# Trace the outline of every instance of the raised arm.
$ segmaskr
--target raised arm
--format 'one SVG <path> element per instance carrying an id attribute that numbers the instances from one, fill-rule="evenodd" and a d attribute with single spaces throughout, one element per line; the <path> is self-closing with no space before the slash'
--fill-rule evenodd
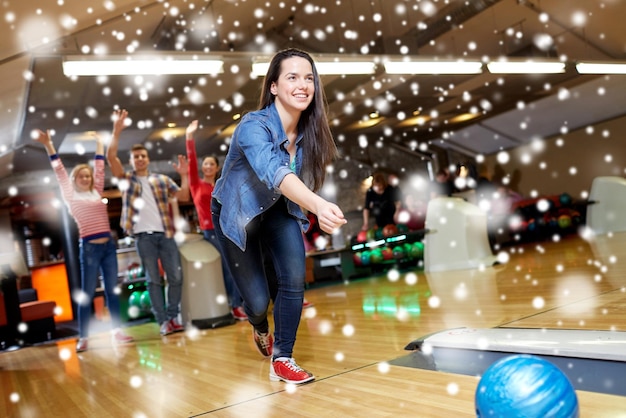
<path id="1" fill-rule="evenodd" d="M 188 173 L 188 181 L 191 188 L 199 187 L 200 179 L 198 172 L 198 167 L 196 149 L 195 145 L 194 134 L 197 130 L 198 125 L 198 121 L 194 119 L 188 126 L 186 130 L 186 149 L 187 153 Z"/>
<path id="2" fill-rule="evenodd" d="M 96 142 L 96 149 L 94 159 L 94 188 L 98 193 L 102 194 L 104 190 L 105 177 L 104 156 L 104 144 L 102 139 L 99 135 L 95 134 L 93 136 Z"/>
<path id="3" fill-rule="evenodd" d="M 369 222 L 370 210 L 366 207 L 367 208 L 363 208 L 362 212 L 363 216 L 363 224 L 361 229 L 364 230 L 368 230 L 369 226 Z"/>
<path id="4" fill-rule="evenodd" d="M 103 155 L 104 157 L 104 144 L 102 139 L 99 135 L 95 134 L 94 133 L 94 138 L 96 141 L 96 150 L 95 154 L 98 155 Z"/>
<path id="5" fill-rule="evenodd" d="M 113 176 L 119 178 L 123 177 L 124 173 L 124 167 L 118 155 L 119 141 L 120 135 L 125 126 L 125 121 L 128 113 L 125 109 L 115 110 L 113 117 L 114 121 L 111 140 L 106 152 L 106 158 L 111 170 Z"/>
<path id="6" fill-rule="evenodd" d="M 71 200 L 74 191 L 74 187 L 62 162 L 57 153 L 51 138 L 49 129 L 45 132 L 41 130 L 36 130 L 32 138 L 43 145 L 47 153 L 50 158 L 50 162 L 58 182 L 61 187 L 61 191 L 64 199 L 67 203 Z"/>
<path id="7" fill-rule="evenodd" d="M 36 130 L 33 136 L 33 140 L 37 141 L 43 145 L 48 155 L 52 155 L 56 154 L 56 150 L 50 136 L 50 131 L 43 132 L 42 130 Z"/>
<path id="8" fill-rule="evenodd" d="M 190 200 L 190 192 L 188 178 L 188 163 L 186 158 L 182 155 L 178 155 L 178 164 L 174 163 L 173 166 L 180 176 L 181 180 L 180 188 L 176 195 L 176 199 L 181 202 L 185 202 Z"/>

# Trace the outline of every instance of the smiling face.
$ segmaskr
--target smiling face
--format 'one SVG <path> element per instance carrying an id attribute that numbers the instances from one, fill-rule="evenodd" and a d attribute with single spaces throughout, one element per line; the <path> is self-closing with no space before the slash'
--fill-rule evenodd
<path id="1" fill-rule="evenodd" d="M 147 150 L 145 149 L 133 149 L 130 154 L 130 163 L 137 175 L 146 175 L 148 170 L 148 166 L 150 161 Z"/>
<path id="2" fill-rule="evenodd" d="M 214 180 L 219 168 L 218 164 L 215 157 L 211 156 L 203 158 L 201 169 L 205 180 Z"/>
<path id="3" fill-rule="evenodd" d="M 293 57 L 282 60 L 280 74 L 277 79 L 271 84 L 270 91 L 275 97 L 276 104 L 289 112 L 303 112 L 312 102 L 315 92 L 315 86 L 313 70 L 310 62 L 304 58 L 300 57 Z"/>
<path id="4" fill-rule="evenodd" d="M 91 190 L 93 186 L 93 177 L 91 169 L 87 167 L 83 167 L 76 170 L 73 174 L 75 189 L 80 192 L 86 192 Z"/>

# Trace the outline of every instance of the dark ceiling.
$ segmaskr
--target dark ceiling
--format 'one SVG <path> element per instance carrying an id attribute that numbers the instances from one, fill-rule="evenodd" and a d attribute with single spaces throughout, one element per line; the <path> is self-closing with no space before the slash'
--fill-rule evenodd
<path id="1" fill-rule="evenodd" d="M 118 107 L 128 109 L 133 123 L 123 134 L 121 150 L 137 142 L 147 142 L 153 149 L 152 159 L 161 171 L 166 171 L 175 154 L 184 153 L 183 130 L 192 119 L 199 119 L 202 127 L 198 135 L 199 154 L 224 153 L 235 123 L 232 115 L 256 108 L 261 79 L 249 76 L 253 59 L 287 47 L 300 47 L 318 58 L 368 56 L 380 62 L 389 58 L 411 58 L 497 59 L 502 57 L 559 58 L 568 63 L 566 73 L 555 75 L 496 75 L 486 71 L 478 75 L 389 75 L 381 64 L 374 75 L 324 76 L 324 82 L 329 103 L 330 119 L 343 155 L 366 160 L 367 147 L 391 144 L 395 147 L 426 154 L 448 149 L 470 156 L 491 154 L 571 129 L 626 114 L 625 76 L 580 76 L 571 66 L 577 60 L 621 60 L 626 49 L 626 37 L 621 19 L 626 13 L 626 2 L 615 0 L 534 0 L 377 0 L 259 1 L 255 0 L 153 1 L 120 0 L 93 4 L 75 0 L 60 2 L 21 1 L 4 7 L 3 37 L 0 41 L 0 71 L 3 81 L 0 91 L 0 176 L 3 185 L 0 197 L 42 187 L 43 173 L 50 168 L 43 149 L 29 137 L 33 129 L 53 129 L 55 144 L 69 167 L 93 152 L 93 143 L 84 140 L 87 131 L 110 132 L 112 111 Z M 63 57 L 70 55 L 129 55 L 156 51 L 161 54 L 186 53 L 221 56 L 225 61 L 224 74 L 196 76 L 90 77 L 67 78 L 62 71 Z M 472 111 L 480 116 L 465 122 L 455 122 L 456 116 Z M 370 112 L 378 110 L 379 118 L 370 123 Z"/>

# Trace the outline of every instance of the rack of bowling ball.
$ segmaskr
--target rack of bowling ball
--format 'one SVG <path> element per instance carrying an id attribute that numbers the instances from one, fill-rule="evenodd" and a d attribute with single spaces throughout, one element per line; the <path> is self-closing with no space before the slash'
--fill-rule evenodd
<path id="1" fill-rule="evenodd" d="M 144 269 L 142 265 L 136 262 L 130 262 L 123 273 L 123 279 L 121 284 L 120 303 L 120 308 L 121 320 L 127 322 L 137 320 L 149 320 L 154 319 L 151 308 L 151 301 L 149 293 Z"/>
<path id="2" fill-rule="evenodd" d="M 423 267 L 424 245 L 422 241 L 426 230 L 411 231 L 403 224 L 390 224 L 382 228 L 372 228 L 366 231 L 361 231 L 351 240 L 352 261 L 358 275 L 366 275 L 385 271 L 391 268 Z"/>
<path id="3" fill-rule="evenodd" d="M 514 204 L 511 215 L 508 222 L 510 235 L 518 240 L 527 241 L 533 241 L 549 238 L 557 234 L 562 236 L 576 232 L 583 223 L 586 215 L 586 203 L 576 202 L 567 192 L 562 194 L 536 198 L 520 200 Z"/>

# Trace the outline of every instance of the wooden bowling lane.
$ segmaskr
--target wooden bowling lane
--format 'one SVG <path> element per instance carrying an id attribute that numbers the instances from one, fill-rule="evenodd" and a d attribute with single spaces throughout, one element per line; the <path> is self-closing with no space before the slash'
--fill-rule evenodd
<path id="1" fill-rule="evenodd" d="M 396 366 L 381 370 L 380 365 L 373 365 L 335 376 L 298 388 L 293 392 L 287 391 L 256 399 L 214 412 L 206 416 L 225 418 L 257 416 L 262 417 L 291 416 L 314 418 L 325 416 L 352 417 L 390 417 L 451 418 L 476 417 L 474 406 L 474 394 L 479 380 L 475 377 L 421 370 Z M 577 393 L 581 418 L 617 418 L 626 416 L 626 398 L 579 391 Z"/>
<path id="2" fill-rule="evenodd" d="M 474 394 L 478 381 L 476 377 L 393 366 L 380 362 L 333 371 L 333 375 L 319 375 L 316 382 L 296 388 L 266 380 L 267 360 L 245 359 L 217 366 L 227 355 L 217 355 L 219 361 L 211 361 L 198 350 L 193 350 L 181 337 L 172 338 L 172 347 L 165 348 L 159 353 L 154 346 L 132 349 L 114 361 L 109 349 L 103 347 L 92 350 L 90 358 L 58 360 L 52 365 L 57 347 L 50 346 L 11 353 L 20 355 L 24 359 L 11 370 L 4 369 L 0 372 L 4 402 L 0 404 L 0 413 L 7 417 L 46 416 L 85 417 L 205 417 L 274 417 L 279 416 L 316 417 L 329 415 L 348 417 L 371 416 L 375 417 L 408 416 L 431 417 L 474 417 Z M 626 398 L 578 391 L 581 417 L 619 417 L 626 409 Z M 178 360 L 169 359 L 168 351 L 176 352 Z M 13 403 L 12 398 L 17 392 L 21 398 Z M 237 380 L 230 374 L 234 370 L 239 372 Z M 50 410 L 59 412 L 51 415 Z"/>
<path id="3" fill-rule="evenodd" d="M 577 329 L 619 331 L 626 331 L 626 322 L 624 318 L 626 306 L 626 232 L 598 236 L 585 240 L 574 238 L 542 247 L 540 263 L 526 257 L 522 257 L 514 261 L 524 275 L 515 276 L 516 283 L 530 282 L 525 291 L 519 292 L 514 296 L 518 304 L 526 305 L 530 303 L 538 307 L 533 314 L 521 316 L 517 319 L 506 323 L 506 327 L 565 329 Z"/>
<path id="4" fill-rule="evenodd" d="M 508 324 L 507 327 L 539 329 L 543 328 L 554 329 L 574 329 L 591 330 L 626 331 L 626 292 L 622 289 L 616 289 L 611 291 L 562 306 L 556 307 L 538 314 L 514 321 Z"/>
<path id="5" fill-rule="evenodd" d="M 74 353 L 75 338 L 0 354 L 0 417 L 50 416 L 51 410 L 65 417 L 180 417 L 203 416 L 231 417 L 316 416 L 390 416 L 453 417 L 474 416 L 473 397 L 478 378 L 387 364 L 409 353 L 403 348 L 410 342 L 425 335 L 456 327 L 545 326 L 561 319 L 567 328 L 577 321 L 601 330 L 623 323 L 623 291 L 624 283 L 621 244 L 614 238 L 596 244 L 574 237 L 555 242 L 530 243 L 505 249 L 511 260 L 501 266 L 426 274 L 421 271 L 384 274 L 380 276 L 324 284 L 306 291 L 306 296 L 316 307 L 304 311 L 294 353 L 297 362 L 317 375 L 316 382 L 295 389 L 268 379 L 268 360 L 262 359 L 252 346 L 250 325 L 241 322 L 218 329 L 191 331 L 160 338 L 156 324 L 150 323 L 129 327 L 126 331 L 137 339 L 134 345 L 112 348 L 107 332 L 91 336 L 87 353 Z M 579 391 L 582 417 L 625 417 L 626 398 Z"/>

